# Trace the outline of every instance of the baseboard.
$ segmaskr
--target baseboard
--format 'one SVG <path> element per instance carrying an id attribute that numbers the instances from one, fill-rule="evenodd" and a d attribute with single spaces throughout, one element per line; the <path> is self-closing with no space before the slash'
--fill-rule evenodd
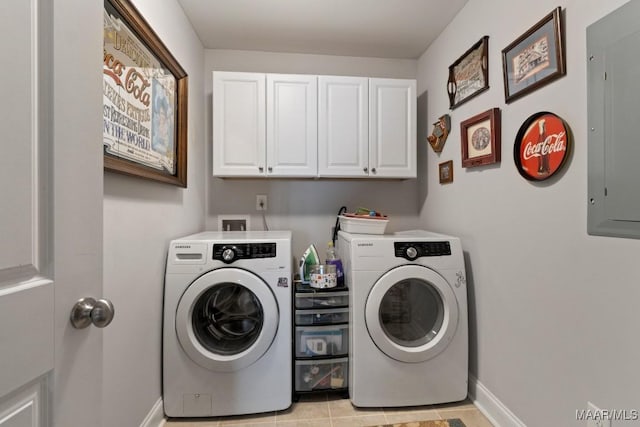
<path id="1" fill-rule="evenodd" d="M 162 398 L 159 398 L 145 418 L 139 427 L 161 427 L 165 425 L 165 419 L 163 409 L 163 403 Z"/>
<path id="2" fill-rule="evenodd" d="M 469 394 L 471 399 L 475 405 L 487 418 L 495 427 L 526 427 L 526 425 L 501 402 L 498 398 L 473 376 L 469 375 Z"/>

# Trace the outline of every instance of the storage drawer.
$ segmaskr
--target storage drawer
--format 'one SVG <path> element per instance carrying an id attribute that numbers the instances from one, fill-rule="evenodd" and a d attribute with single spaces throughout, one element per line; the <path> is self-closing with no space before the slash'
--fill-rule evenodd
<path id="1" fill-rule="evenodd" d="M 349 329 L 347 324 L 344 325 L 316 326 L 296 327 L 296 357 L 333 356 L 348 355 Z"/>
<path id="2" fill-rule="evenodd" d="M 339 291 L 341 292 L 307 293 L 296 293 L 295 298 L 295 307 L 303 309 L 322 308 L 327 308 L 348 307 L 349 303 L 349 296 L 348 291 Z"/>
<path id="3" fill-rule="evenodd" d="M 341 358 L 337 359 L 327 359 L 318 361 L 312 360 L 296 360 L 295 365 L 296 391 L 311 391 L 320 390 L 339 389 L 348 387 L 348 358 Z"/>
<path id="4" fill-rule="evenodd" d="M 338 309 L 312 310 L 295 310 L 295 325 L 317 325 L 326 324 L 347 323 L 349 319 L 349 308 L 342 308 Z"/>

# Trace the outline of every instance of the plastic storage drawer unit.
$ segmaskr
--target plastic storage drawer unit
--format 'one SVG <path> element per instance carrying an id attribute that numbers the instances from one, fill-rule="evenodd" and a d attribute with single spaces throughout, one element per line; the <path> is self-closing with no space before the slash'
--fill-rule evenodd
<path id="1" fill-rule="evenodd" d="M 348 324 L 341 325 L 316 326 L 308 327 L 295 327 L 296 335 L 296 351 L 295 356 L 298 358 L 324 356 L 339 356 L 348 354 L 349 331 Z"/>
<path id="2" fill-rule="evenodd" d="M 294 314 L 294 354 L 295 358 L 294 369 L 294 399 L 296 402 L 301 394 L 320 392 L 340 392 L 348 396 L 348 383 L 349 319 L 349 292 L 347 288 L 315 289 L 298 282 L 295 287 L 295 296 L 293 304 Z"/>
<path id="3" fill-rule="evenodd" d="M 338 359 L 316 360 L 296 360 L 295 365 L 296 390 L 301 392 L 308 391 L 342 389 L 348 386 L 348 358 L 340 358 Z"/>
<path id="4" fill-rule="evenodd" d="M 299 309 L 311 309 L 334 308 L 348 307 L 349 301 L 349 296 L 348 291 L 338 291 L 340 292 L 320 293 L 298 293 L 295 297 L 295 307 Z"/>
<path id="5" fill-rule="evenodd" d="M 318 325 L 342 323 L 347 323 L 349 319 L 349 308 L 342 308 L 338 309 L 312 310 L 295 310 L 295 321 L 296 325 Z"/>

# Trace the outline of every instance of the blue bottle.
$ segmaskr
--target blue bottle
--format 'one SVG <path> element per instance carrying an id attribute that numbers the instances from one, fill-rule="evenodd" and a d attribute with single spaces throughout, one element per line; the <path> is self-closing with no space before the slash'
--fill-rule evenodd
<path id="1" fill-rule="evenodd" d="M 326 255 L 326 264 L 332 265 L 336 265 L 336 275 L 337 287 L 345 287 L 344 272 L 342 262 L 335 254 L 335 249 L 332 242 L 328 242 L 328 245 Z"/>

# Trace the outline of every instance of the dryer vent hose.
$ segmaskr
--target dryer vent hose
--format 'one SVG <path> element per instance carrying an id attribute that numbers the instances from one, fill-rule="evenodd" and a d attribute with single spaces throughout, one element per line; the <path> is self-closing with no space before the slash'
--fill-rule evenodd
<path id="1" fill-rule="evenodd" d="M 347 207 L 346 206 L 342 206 L 339 210 L 337 214 L 337 216 L 333 232 L 332 240 L 334 248 L 336 245 L 337 234 L 339 230 L 339 219 L 340 215 L 341 215 L 347 211 Z"/>

